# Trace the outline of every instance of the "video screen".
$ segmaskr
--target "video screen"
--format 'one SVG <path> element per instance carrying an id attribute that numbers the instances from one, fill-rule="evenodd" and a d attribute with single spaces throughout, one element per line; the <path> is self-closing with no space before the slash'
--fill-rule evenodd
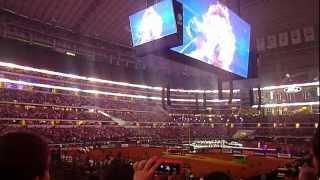
<path id="1" fill-rule="evenodd" d="M 156 4 L 134 14 L 129 17 L 132 38 L 132 42 L 134 47 L 156 40 L 169 35 L 177 33 L 177 28 L 173 4 L 172 0 L 164 0 Z"/>
<path id="2" fill-rule="evenodd" d="M 249 53 L 250 45 L 250 25 L 243 20 L 225 6 L 220 3 L 216 0 L 183 0 L 183 45 L 171 49 L 174 51 L 203 62 L 233 73 L 246 78 L 248 74 Z"/>

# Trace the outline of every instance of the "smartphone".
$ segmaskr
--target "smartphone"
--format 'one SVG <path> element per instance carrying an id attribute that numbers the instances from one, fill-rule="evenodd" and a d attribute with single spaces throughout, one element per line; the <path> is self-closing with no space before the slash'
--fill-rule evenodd
<path id="1" fill-rule="evenodd" d="M 180 164 L 176 163 L 165 162 L 160 164 L 156 171 L 156 174 L 160 174 L 173 175 L 179 175 L 180 173 L 181 168 Z"/>

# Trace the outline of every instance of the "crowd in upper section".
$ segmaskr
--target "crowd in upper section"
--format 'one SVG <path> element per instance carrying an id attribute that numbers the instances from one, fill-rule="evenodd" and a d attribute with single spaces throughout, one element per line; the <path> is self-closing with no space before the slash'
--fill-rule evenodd
<path id="1" fill-rule="evenodd" d="M 254 130 L 253 135 L 258 138 L 267 138 L 265 134 L 275 135 L 279 138 L 287 137 L 291 138 L 295 136 L 304 137 L 310 137 L 315 129 L 319 126 L 319 114 L 313 112 L 318 110 L 318 105 L 308 105 L 299 109 L 295 112 L 287 107 L 280 107 L 289 109 L 285 110 L 276 107 L 270 110 L 284 111 L 276 116 L 262 113 L 250 108 L 246 110 L 240 106 L 240 90 L 234 90 L 234 102 L 230 105 L 227 100 L 217 100 L 217 90 L 185 90 L 171 89 L 171 101 L 175 104 L 180 103 L 180 109 L 165 109 L 162 103 L 163 92 L 161 87 L 154 87 L 115 82 L 104 80 L 88 78 L 24 67 L 10 64 L 0 63 L 0 125 L 3 133 L 11 128 L 28 128 L 50 138 L 53 143 L 66 142 L 102 141 L 113 140 L 122 140 L 126 137 L 135 137 L 144 140 L 151 140 L 176 139 L 182 142 L 188 138 L 201 139 L 219 138 L 223 137 L 230 138 L 239 130 Z M 281 104 L 295 102 L 317 102 L 315 97 L 319 96 L 319 87 L 313 83 L 300 86 L 296 85 L 297 89 L 292 89 L 293 86 L 275 87 L 268 87 L 262 88 L 263 101 L 274 103 L 273 99 L 279 99 L 280 96 L 289 98 L 293 101 L 274 101 Z M 206 109 L 202 112 L 188 107 L 203 106 L 203 94 L 206 94 L 207 100 Z M 214 108 L 217 104 L 222 106 L 228 110 L 218 110 Z M 225 89 L 223 93 L 224 97 L 228 96 L 229 92 Z M 291 88 L 289 92 L 284 92 L 285 88 Z M 93 132 L 97 133 L 93 136 L 87 136 Z M 255 96 L 257 96 L 257 90 L 254 90 Z M 310 112 L 308 108 L 314 108 Z"/>

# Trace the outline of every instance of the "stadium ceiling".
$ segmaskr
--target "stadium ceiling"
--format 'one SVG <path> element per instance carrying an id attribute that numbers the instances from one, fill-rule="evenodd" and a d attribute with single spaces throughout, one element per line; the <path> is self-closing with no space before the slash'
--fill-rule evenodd
<path id="1" fill-rule="evenodd" d="M 161 0 L 0 0 L 0 6 L 2 10 L 5 10 L 17 15 L 43 23 L 59 27 L 72 32 L 79 33 L 83 35 L 96 38 L 126 47 L 130 47 L 131 43 L 129 29 L 129 21 L 128 16 L 133 13 L 146 7 L 147 6 L 159 1 Z M 240 0 L 222 0 L 235 9 L 240 5 Z M 241 5 L 243 5 L 256 2 L 258 0 L 241 0 Z"/>

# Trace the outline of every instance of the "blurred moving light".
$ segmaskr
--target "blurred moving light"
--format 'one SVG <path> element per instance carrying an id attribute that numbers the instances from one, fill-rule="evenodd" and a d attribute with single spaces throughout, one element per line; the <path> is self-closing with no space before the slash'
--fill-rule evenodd
<path id="1" fill-rule="evenodd" d="M 66 55 L 72 56 L 76 56 L 76 54 L 72 52 L 68 51 L 66 51 Z"/>

